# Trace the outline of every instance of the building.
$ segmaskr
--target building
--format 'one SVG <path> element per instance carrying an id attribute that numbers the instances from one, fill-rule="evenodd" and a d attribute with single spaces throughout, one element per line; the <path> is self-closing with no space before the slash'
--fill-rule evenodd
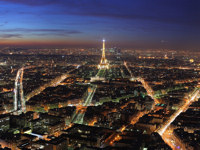
<path id="1" fill-rule="evenodd" d="M 8 130 L 9 130 L 10 126 L 10 116 L 6 114 L 4 115 L 0 115 L 0 132 L 4 132 Z"/>

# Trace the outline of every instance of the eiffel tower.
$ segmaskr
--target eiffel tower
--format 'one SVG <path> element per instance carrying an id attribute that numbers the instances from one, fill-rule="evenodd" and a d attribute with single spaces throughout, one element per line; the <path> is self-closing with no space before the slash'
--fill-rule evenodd
<path id="1" fill-rule="evenodd" d="M 103 47 L 102 52 L 102 56 L 99 66 L 98 64 L 98 69 L 109 69 L 109 63 L 108 63 L 106 58 L 105 55 L 105 40 L 103 40 Z"/>

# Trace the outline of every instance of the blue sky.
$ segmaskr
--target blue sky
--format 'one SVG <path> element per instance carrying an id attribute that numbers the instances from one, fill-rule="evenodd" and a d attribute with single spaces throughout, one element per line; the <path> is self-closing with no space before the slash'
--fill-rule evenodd
<path id="1" fill-rule="evenodd" d="M 96 44 L 100 42 L 102 38 L 106 39 L 109 46 L 118 46 L 126 48 L 158 48 L 189 49 L 196 49 L 200 48 L 199 39 L 200 41 L 200 1 L 196 0 L 114 0 L 37 0 L 0 0 L 0 45 L 21 46 L 50 46 L 55 47 L 59 46 L 68 47 L 96 47 Z"/>

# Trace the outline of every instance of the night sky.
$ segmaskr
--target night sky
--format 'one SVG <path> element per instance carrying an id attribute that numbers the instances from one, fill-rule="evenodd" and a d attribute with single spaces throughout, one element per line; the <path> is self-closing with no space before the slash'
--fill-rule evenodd
<path id="1" fill-rule="evenodd" d="M 161 48 L 184 49 L 191 49 L 200 50 L 200 0 L 0 0 L 0 45 L 5 46 L 46 47 L 78 47 L 82 48 L 89 47 L 96 47 L 100 46 L 102 38 L 105 38 L 108 46 L 116 46 L 124 48 Z"/>

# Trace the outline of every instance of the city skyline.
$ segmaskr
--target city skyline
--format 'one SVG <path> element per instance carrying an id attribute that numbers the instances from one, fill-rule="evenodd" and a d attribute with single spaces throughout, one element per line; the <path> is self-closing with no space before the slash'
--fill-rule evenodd
<path id="1" fill-rule="evenodd" d="M 77 0 L 0 0 L 0 150 L 95 150 L 100 149 L 115 150 L 193 150 L 200 149 L 200 42 L 200 1 L 195 0 Z"/>
<path id="2" fill-rule="evenodd" d="M 108 42 L 109 40 L 108 47 L 112 47 L 114 46 L 126 48 L 143 48 L 141 49 L 151 48 L 188 49 L 199 50 L 199 34 L 200 30 L 199 26 L 200 22 L 199 17 L 200 15 L 199 2 L 194 0 L 188 2 L 187 0 L 167 1 L 144 1 L 132 1 L 128 0 L 125 2 L 113 0 L 107 1 L 93 1 L 89 0 L 81 1 L 61 0 L 57 1 L 49 0 L 42 1 L 8 0 L 2 0 L 0 3 L 1 10 L 0 21 L 0 46 L 3 47 L 7 46 L 16 47 L 40 47 L 67 47 L 87 48 L 100 46 L 99 42 L 105 37 Z"/>

